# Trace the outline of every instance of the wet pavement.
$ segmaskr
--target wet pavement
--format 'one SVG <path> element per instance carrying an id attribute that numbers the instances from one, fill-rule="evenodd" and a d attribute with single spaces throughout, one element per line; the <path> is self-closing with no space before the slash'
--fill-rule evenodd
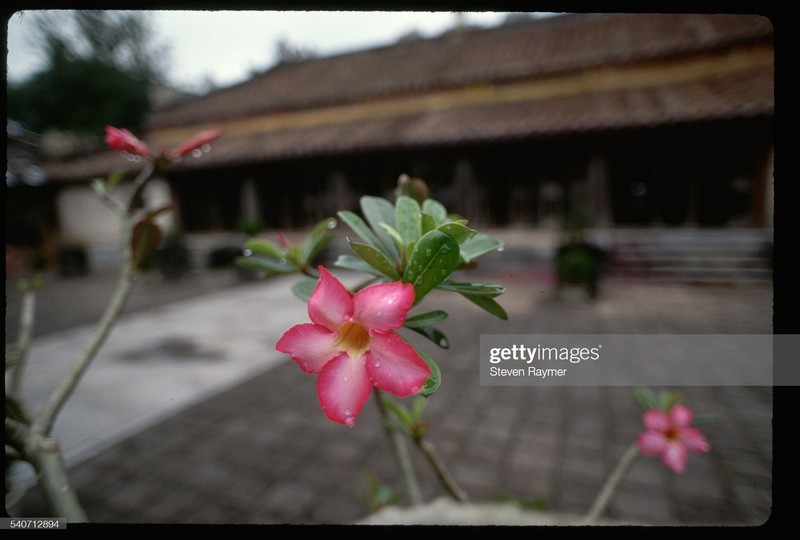
<path id="1" fill-rule="evenodd" d="M 347 524 L 367 518 L 372 511 L 366 488 L 370 477 L 394 490 L 401 490 L 375 404 L 369 401 L 353 429 L 329 422 L 319 408 L 314 379 L 273 349 L 275 341 L 291 325 L 306 321 L 305 306 L 287 291 L 292 280 L 244 282 L 231 270 L 191 275 L 176 283 L 163 283 L 155 276 L 144 280 L 133 294 L 151 298 L 132 304 L 56 424 L 76 489 L 92 523 Z M 514 500 L 552 512 L 578 514 L 586 512 L 610 471 L 641 430 L 641 414 L 626 387 L 488 387 L 479 383 L 479 334 L 661 333 L 760 334 L 772 332 L 772 285 L 687 285 L 606 279 L 598 299 L 592 301 L 580 290 L 567 290 L 557 299 L 551 273 L 542 267 L 490 265 L 472 279 L 506 284 L 508 292 L 499 299 L 510 315 L 508 322 L 490 316 L 459 296 L 435 292 L 426 306 L 451 313 L 441 326 L 452 346 L 442 351 L 416 334 L 405 336 L 432 356 L 442 369 L 442 387 L 428 401 L 429 438 L 472 501 Z M 709 454 L 691 456 L 686 474 L 674 475 L 655 459 L 639 457 L 613 497 L 606 516 L 624 522 L 679 525 L 760 525 L 769 518 L 773 499 L 773 390 L 769 387 L 685 387 L 686 402 L 698 412 L 717 414 L 717 422 L 703 428 L 713 449 Z M 54 281 L 51 293 L 65 299 L 41 310 L 42 323 L 26 381 L 35 402 L 66 367 L 92 328 L 83 324 L 96 316 L 113 276 Z M 421 454 L 411 449 L 425 501 L 446 496 Z M 35 486 L 8 509 L 12 515 L 37 516 L 48 513 Z M 7 282 L 7 337 L 15 300 Z"/>

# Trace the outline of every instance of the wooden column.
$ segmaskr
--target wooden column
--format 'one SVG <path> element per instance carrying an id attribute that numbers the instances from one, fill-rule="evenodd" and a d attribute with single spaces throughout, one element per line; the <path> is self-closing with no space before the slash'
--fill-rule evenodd
<path id="1" fill-rule="evenodd" d="M 595 228 L 607 228 L 613 225 L 609 180 L 607 159 L 604 153 L 594 153 L 589 158 L 587 166 L 588 202 L 591 219 Z"/>
<path id="2" fill-rule="evenodd" d="M 240 210 L 242 218 L 253 219 L 260 218 L 260 207 L 254 182 L 251 176 L 248 175 L 243 181 L 240 193 Z"/>

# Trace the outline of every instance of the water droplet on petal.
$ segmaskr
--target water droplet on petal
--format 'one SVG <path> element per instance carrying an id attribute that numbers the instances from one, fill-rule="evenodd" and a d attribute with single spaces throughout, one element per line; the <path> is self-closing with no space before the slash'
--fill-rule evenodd
<path id="1" fill-rule="evenodd" d="M 411 391 L 412 394 L 419 392 L 420 388 L 419 386 L 412 386 Z"/>
<path id="2" fill-rule="evenodd" d="M 353 427 L 355 422 L 355 417 L 353 416 L 349 416 L 344 419 L 344 423 L 349 427 Z"/>
<path id="3" fill-rule="evenodd" d="M 207 153 L 210 152 L 211 148 L 211 146 L 208 142 L 201 147 L 201 149 L 203 153 Z"/>
<path id="4" fill-rule="evenodd" d="M 344 381 L 349 381 L 349 377 L 346 376 L 344 377 L 343 378 Z"/>
<path id="5" fill-rule="evenodd" d="M 352 410 L 348 408 L 345 408 L 344 411 L 343 411 L 346 416 L 352 416 Z"/>
<path id="6" fill-rule="evenodd" d="M 192 156 L 196 158 L 200 158 L 202 156 L 203 152 L 201 149 L 196 149 L 192 150 Z"/>
<path id="7" fill-rule="evenodd" d="M 374 367 L 377 368 L 381 367 L 381 364 L 379 360 L 375 360 L 373 364 Z"/>

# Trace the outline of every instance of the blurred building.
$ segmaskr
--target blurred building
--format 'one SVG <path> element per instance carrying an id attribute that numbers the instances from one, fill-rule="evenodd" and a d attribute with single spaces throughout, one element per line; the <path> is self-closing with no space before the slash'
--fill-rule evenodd
<path id="1" fill-rule="evenodd" d="M 176 223 L 184 232 L 233 231 L 244 217 L 258 217 L 270 228 L 303 228 L 342 209 L 356 209 L 360 194 L 390 194 L 401 172 L 420 177 L 430 184 L 433 196 L 480 226 L 516 226 L 558 231 L 580 214 L 581 225 L 599 231 L 640 234 L 667 229 L 671 231 L 741 230 L 761 241 L 772 228 L 772 174 L 774 91 L 773 27 L 768 19 L 759 16 L 720 14 L 575 14 L 517 22 L 490 29 L 457 28 L 431 40 L 402 40 L 390 46 L 279 65 L 243 83 L 152 115 L 147 142 L 156 147 L 174 144 L 205 128 L 220 128 L 225 134 L 202 159 L 185 159 L 168 170 L 165 182 L 176 205 Z M 113 152 L 46 167 L 48 184 L 77 185 L 119 166 L 136 167 Z"/>

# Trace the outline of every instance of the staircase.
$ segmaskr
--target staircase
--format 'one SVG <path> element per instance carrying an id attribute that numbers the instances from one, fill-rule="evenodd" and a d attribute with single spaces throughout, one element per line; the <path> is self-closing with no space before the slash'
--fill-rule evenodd
<path id="1" fill-rule="evenodd" d="M 611 252 L 611 275 L 618 277 L 661 281 L 711 283 L 772 283 L 772 263 L 771 252 L 773 240 L 773 231 L 769 229 L 616 229 L 597 234 L 596 241 Z"/>

